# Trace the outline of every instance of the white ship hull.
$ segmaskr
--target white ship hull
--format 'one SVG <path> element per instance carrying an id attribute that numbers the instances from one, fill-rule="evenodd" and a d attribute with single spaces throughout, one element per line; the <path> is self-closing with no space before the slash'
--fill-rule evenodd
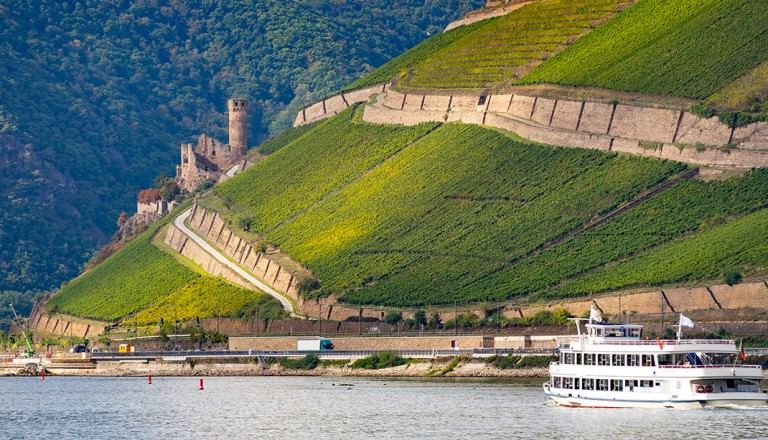
<path id="1" fill-rule="evenodd" d="M 639 399 L 635 396 L 617 395 L 606 397 L 595 395 L 587 395 L 583 392 L 579 393 L 565 392 L 570 390 L 554 390 L 545 388 L 544 392 L 553 401 L 559 405 L 569 407 L 594 408 L 657 408 L 680 409 L 692 409 L 730 407 L 763 407 L 768 408 L 768 393 L 720 393 L 716 396 L 709 395 L 685 396 L 650 396 L 646 399 Z"/>

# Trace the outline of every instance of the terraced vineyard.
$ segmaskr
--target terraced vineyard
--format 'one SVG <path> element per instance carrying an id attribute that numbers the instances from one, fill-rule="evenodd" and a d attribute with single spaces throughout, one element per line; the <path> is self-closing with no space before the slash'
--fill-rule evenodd
<path id="1" fill-rule="evenodd" d="M 440 124 L 423 124 L 411 127 L 348 123 L 356 108 L 350 108 L 330 120 L 320 124 L 299 142 L 290 144 L 291 148 L 284 147 L 241 174 L 242 178 L 232 179 L 216 187 L 215 193 L 227 201 L 235 202 L 238 209 L 251 218 L 251 228 L 260 231 L 267 231 L 319 200 L 329 192 L 338 188 L 435 128 Z"/>
<path id="2" fill-rule="evenodd" d="M 481 283 L 481 290 L 499 295 L 521 296 L 526 295 L 542 298 L 550 298 L 565 295 L 581 295 L 604 291 L 605 287 L 589 280 L 597 277 L 590 272 L 615 271 L 602 266 L 627 259 L 640 258 L 646 261 L 645 253 L 655 254 L 656 249 L 695 234 L 700 234 L 733 219 L 764 208 L 768 203 L 765 196 L 768 192 L 768 170 L 755 170 L 744 176 L 723 181 L 708 182 L 693 180 L 682 182 L 625 213 L 582 234 L 521 262 L 500 275 L 502 283 Z M 671 277 L 659 268 L 648 267 L 635 274 L 635 282 L 622 285 L 614 284 L 612 288 L 680 282 L 681 277 Z M 695 269 L 696 262 L 687 257 L 675 262 L 686 271 L 686 280 L 716 279 L 729 269 L 726 264 L 717 271 L 704 273 Z M 755 230 L 748 233 L 746 238 L 761 235 L 754 223 Z M 735 264 L 733 269 L 745 267 L 743 264 Z M 762 264 L 768 263 L 767 253 Z M 658 279 L 649 276 L 653 272 Z M 559 283 L 567 283 L 561 289 Z"/>
<path id="3" fill-rule="evenodd" d="M 431 51 L 415 52 L 408 57 L 393 63 L 381 72 L 392 70 L 392 66 L 401 63 L 400 72 L 407 65 L 413 69 L 401 78 L 399 85 L 409 90 L 475 90 L 488 88 L 495 89 L 509 87 L 529 71 L 616 13 L 631 2 L 626 0 L 548 0 L 527 5 L 504 16 L 480 22 L 465 29 L 459 28 L 446 34 L 457 33 L 454 37 L 430 41 Z M 409 59 L 418 60 L 414 63 L 408 63 Z M 443 46 L 436 50 L 438 44 Z"/>
<path id="4" fill-rule="evenodd" d="M 167 319 L 175 314 L 179 318 L 229 316 L 252 301 L 265 301 L 271 309 L 282 306 L 268 295 L 239 288 L 219 279 L 195 272 L 152 244 L 151 237 L 169 221 L 169 216 L 162 221 L 156 223 L 147 231 L 127 244 L 124 248 L 91 270 L 73 280 L 48 301 L 48 309 L 82 317 L 110 321 L 139 312 L 138 318 L 140 323 L 156 322 L 161 315 Z M 220 300 L 218 309 L 211 304 Z"/>
<path id="5" fill-rule="evenodd" d="M 484 280 L 499 280 L 509 264 L 545 243 L 578 228 L 686 169 L 683 164 L 599 152 L 591 150 L 561 149 L 520 143 L 492 130 L 473 125 L 446 124 L 390 156 L 380 157 L 380 165 L 359 170 L 357 176 L 330 189 L 327 197 L 295 215 L 289 211 L 265 225 L 280 224 L 277 228 L 266 230 L 267 239 L 315 272 L 324 287 L 314 294 L 345 294 L 342 300 L 354 303 L 405 305 L 488 299 L 488 292 L 474 288 Z M 290 172 L 297 187 L 313 188 L 314 176 L 297 174 L 277 162 L 263 161 L 252 169 L 259 172 L 240 175 L 221 186 L 255 187 L 261 176 L 271 176 L 280 182 Z M 279 151 L 292 157 L 296 149 L 307 155 L 325 146 L 315 143 L 315 130 Z M 253 203 L 253 196 L 243 191 L 227 192 L 226 205 L 236 212 Z M 290 206 L 299 202 L 287 198 L 282 189 L 259 183 L 259 199 L 272 200 L 278 192 L 283 195 L 282 203 Z M 346 118 L 338 117 L 332 122 L 339 133 L 362 129 Z M 330 156 L 312 162 L 315 168 L 343 167 L 345 162 Z M 399 134 L 394 134 L 391 141 L 400 143 Z M 505 292 L 497 298 L 510 297 Z M 385 137 L 375 139 L 383 144 Z"/>
<path id="6" fill-rule="evenodd" d="M 547 83 L 599 87 L 629 91 L 671 95 L 703 99 L 716 92 L 768 58 L 768 2 L 748 0 L 640 0 L 637 4 L 597 29 L 540 66 L 522 79 L 522 84 Z"/>

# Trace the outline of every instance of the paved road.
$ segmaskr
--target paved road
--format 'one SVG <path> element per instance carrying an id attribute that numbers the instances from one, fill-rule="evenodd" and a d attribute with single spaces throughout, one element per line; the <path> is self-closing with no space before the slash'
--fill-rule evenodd
<path id="1" fill-rule="evenodd" d="M 187 236 L 201 247 L 218 261 L 227 266 L 248 281 L 263 291 L 276 298 L 282 305 L 285 310 L 289 312 L 292 317 L 298 317 L 295 313 L 292 305 L 286 297 L 275 291 L 230 260 L 217 249 L 212 246 L 196 233 L 187 227 L 184 223 L 191 214 L 192 207 L 178 216 L 174 221 L 174 225 Z"/>

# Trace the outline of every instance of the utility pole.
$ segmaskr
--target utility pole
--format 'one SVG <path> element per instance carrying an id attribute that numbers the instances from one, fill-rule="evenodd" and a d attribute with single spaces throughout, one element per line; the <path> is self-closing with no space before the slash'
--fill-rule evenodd
<path id="1" fill-rule="evenodd" d="M 323 333 L 322 330 L 322 305 L 320 301 L 318 299 L 319 313 L 319 331 L 321 337 Z"/>

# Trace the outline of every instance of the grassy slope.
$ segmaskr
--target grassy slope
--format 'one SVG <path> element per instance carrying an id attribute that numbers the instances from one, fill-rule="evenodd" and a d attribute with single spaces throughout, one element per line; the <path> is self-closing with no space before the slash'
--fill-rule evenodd
<path id="1" fill-rule="evenodd" d="M 567 45 L 589 31 L 597 23 L 616 13 L 619 6 L 626 4 L 625 0 L 550 0 L 530 4 L 499 18 L 489 20 L 472 32 L 428 56 L 424 57 L 414 64 L 413 71 L 399 83 L 409 89 L 425 90 L 440 89 L 456 90 L 509 87 L 539 63 L 563 49 Z"/>
<path id="2" fill-rule="evenodd" d="M 518 295 L 508 281 L 517 261 L 539 246 L 581 226 L 686 168 L 680 164 L 586 150 L 562 149 L 520 143 L 494 131 L 471 125 L 447 124 L 391 156 L 379 155 L 380 166 L 358 169 L 358 175 L 325 189 L 325 197 L 314 196 L 317 202 L 300 211 L 290 209 L 262 224 L 270 229 L 267 238 L 318 274 L 326 292 L 346 293 L 344 300 L 355 303 L 384 304 L 395 306 L 503 299 Z M 284 190 L 270 185 L 261 176 L 273 176 L 278 182 L 290 173 L 296 188 L 314 188 L 314 171 L 306 176 L 283 167 L 283 162 L 265 160 L 255 166 L 251 174 L 243 174 L 218 188 L 219 192 L 228 194 L 227 204 L 233 209 L 260 209 L 282 194 L 281 205 L 294 205 Z M 723 215 L 745 212 L 755 207 L 754 192 L 735 201 L 726 196 L 699 203 L 708 214 L 694 215 L 683 225 L 633 242 L 634 252 L 643 251 L 691 232 L 719 211 L 707 211 L 706 203 L 724 204 Z M 333 142 L 335 138 L 319 143 L 318 128 L 280 150 L 285 156 L 320 154 L 328 142 L 345 151 L 354 147 Z M 388 127 L 350 123 L 345 116 L 330 121 L 334 133 L 383 130 Z M 315 169 L 345 168 L 346 159 L 327 154 L 312 162 Z M 604 263 L 587 250 L 587 257 L 576 263 L 576 275 Z M 619 234 L 626 234 L 643 222 L 653 218 L 653 209 L 645 217 L 620 224 Z M 671 210 L 671 224 L 684 220 L 678 211 Z M 681 184 L 679 198 L 697 191 Z M 227 186 L 244 188 L 260 187 L 261 191 L 230 191 Z M 743 194 L 738 187 L 727 194 Z M 386 137 L 374 137 L 383 146 Z M 393 134 L 395 142 L 403 143 L 398 134 Z"/>
<path id="3" fill-rule="evenodd" d="M 393 154 L 439 124 L 422 124 L 416 127 L 384 126 L 365 124 L 348 124 L 354 109 L 348 109 L 336 117 L 317 126 L 310 135 L 301 137 L 241 174 L 238 179 L 232 179 L 216 187 L 214 192 L 225 200 L 235 202 L 240 210 L 247 210 L 252 219 L 252 228 L 261 231 L 267 231 L 321 199 L 330 192 L 347 183 L 385 158 Z"/>
<path id="4" fill-rule="evenodd" d="M 528 5 L 502 17 L 495 18 L 456 28 L 450 31 L 433 36 L 344 89 L 349 90 L 396 80 L 400 86 L 410 90 L 478 90 L 488 88 L 509 86 L 543 60 L 558 52 L 600 22 L 614 14 L 620 6 L 631 3 L 627 0 L 548 0 Z"/>
<path id="5" fill-rule="evenodd" d="M 768 2 L 747 0 L 684 0 L 671 2 L 664 0 L 640 0 L 637 4 L 583 38 L 524 77 L 521 83 L 549 83 L 582 86 L 593 86 L 630 91 L 673 95 L 699 99 L 707 98 L 768 58 Z"/>
<path id="6" fill-rule="evenodd" d="M 154 246 L 151 242 L 153 235 L 169 221 L 172 216 L 166 216 L 115 254 L 91 270 L 73 280 L 48 302 L 48 307 L 73 315 L 102 320 L 114 320 L 139 312 L 138 318 L 141 323 L 155 322 L 161 317 L 169 318 L 175 315 L 179 319 L 188 319 L 194 317 L 230 316 L 241 307 L 270 296 L 234 286 L 221 279 L 200 274 L 181 263 L 176 258 Z M 270 299 L 270 309 L 280 306 L 276 300 Z M 211 306 L 212 302 L 219 302 L 218 309 Z"/>

